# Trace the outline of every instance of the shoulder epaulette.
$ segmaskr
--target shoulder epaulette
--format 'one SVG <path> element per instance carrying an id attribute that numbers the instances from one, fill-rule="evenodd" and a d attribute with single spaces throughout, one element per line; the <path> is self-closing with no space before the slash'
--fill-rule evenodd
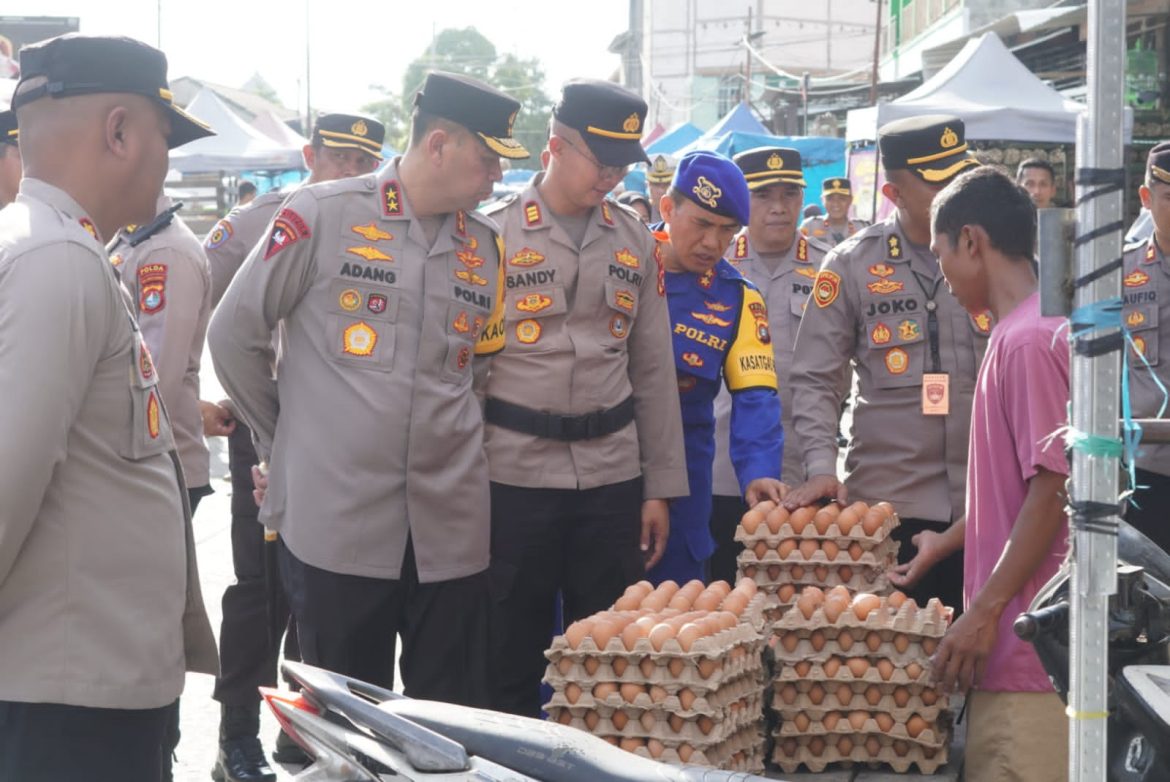
<path id="1" fill-rule="evenodd" d="M 490 216 L 502 210 L 518 200 L 520 194 L 514 192 L 480 207 L 477 211 L 482 214 Z"/>

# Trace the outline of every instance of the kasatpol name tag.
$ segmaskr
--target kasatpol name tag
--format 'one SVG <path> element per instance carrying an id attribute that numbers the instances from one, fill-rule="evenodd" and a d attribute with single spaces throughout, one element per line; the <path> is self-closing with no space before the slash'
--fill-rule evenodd
<path id="1" fill-rule="evenodd" d="M 949 375 L 944 373 L 928 373 L 923 375 L 922 396 L 922 411 L 924 415 L 949 415 Z"/>

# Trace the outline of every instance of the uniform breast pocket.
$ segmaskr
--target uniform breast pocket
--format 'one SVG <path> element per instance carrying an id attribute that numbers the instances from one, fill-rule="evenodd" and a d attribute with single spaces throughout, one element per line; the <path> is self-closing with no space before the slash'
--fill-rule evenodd
<path id="1" fill-rule="evenodd" d="M 639 300 L 639 293 L 636 288 L 608 279 L 605 283 L 605 302 L 608 308 L 603 317 L 606 323 L 606 329 L 601 336 L 603 345 L 613 348 L 623 347 L 638 310 Z"/>
<path id="2" fill-rule="evenodd" d="M 558 285 L 536 288 L 526 288 L 508 293 L 505 301 L 506 341 L 508 349 L 529 352 L 540 352 L 552 349 L 550 320 L 567 312 L 567 302 L 563 287 Z"/>
<path id="3" fill-rule="evenodd" d="M 1143 364 L 1141 359 L 1135 352 L 1144 358 L 1152 366 L 1159 366 L 1159 349 L 1158 308 L 1155 304 L 1125 310 L 1124 315 L 1125 323 L 1131 333 L 1132 343 L 1130 350 L 1130 362 L 1136 365 Z"/>
<path id="4" fill-rule="evenodd" d="M 351 316 L 330 315 L 327 328 L 328 352 L 330 359 L 337 363 L 352 367 L 384 372 L 392 371 L 396 336 L 394 323 L 365 316 L 356 312 Z"/>
<path id="5" fill-rule="evenodd" d="M 870 319 L 865 323 L 868 352 L 866 361 L 877 388 L 900 388 L 920 385 L 924 368 L 926 348 L 923 317 L 899 317 Z"/>
<path id="6" fill-rule="evenodd" d="M 129 391 L 131 399 L 131 420 L 127 439 L 120 450 L 122 456 L 128 459 L 137 460 L 168 452 L 173 446 L 173 435 L 159 395 L 157 372 L 150 354 L 138 331 L 133 332 L 131 381 Z"/>
<path id="7" fill-rule="evenodd" d="M 458 302 L 453 302 L 448 305 L 446 324 L 446 351 L 441 380 L 452 383 L 461 383 L 470 376 L 470 366 L 473 358 L 475 343 L 487 321 L 489 313 L 485 310 Z"/>

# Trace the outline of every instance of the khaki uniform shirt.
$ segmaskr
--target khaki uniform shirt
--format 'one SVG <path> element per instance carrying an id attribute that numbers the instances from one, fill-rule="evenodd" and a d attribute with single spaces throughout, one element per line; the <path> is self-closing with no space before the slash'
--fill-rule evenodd
<path id="1" fill-rule="evenodd" d="M 800 231 L 804 236 L 816 239 L 831 247 L 852 236 L 869 224 L 865 221 L 857 219 L 847 219 L 844 233 L 837 232 L 829 223 L 827 217 L 822 215 L 807 218 L 801 223 Z"/>
<path id="2" fill-rule="evenodd" d="M 287 200 L 274 219 L 268 238 L 255 247 L 229 287 L 211 321 L 209 341 L 217 374 L 256 440 L 260 457 L 270 459 L 269 487 L 259 520 L 278 531 L 289 548 L 302 562 L 331 572 L 398 580 L 409 535 L 422 582 L 460 578 L 486 569 L 489 556 L 489 490 L 481 408 L 472 389 L 472 355 L 499 347 L 502 331 L 491 319 L 500 299 L 500 255 L 493 223 L 480 216 L 463 212 L 447 215 L 432 246 L 413 214 L 394 162 L 378 173 L 301 188 Z M 271 375 L 271 332 L 281 319 L 285 326 L 278 380 Z"/>
<path id="3" fill-rule="evenodd" d="M 288 193 L 272 191 L 258 196 L 246 205 L 233 208 L 226 216 L 217 223 L 204 239 L 203 245 L 209 264 L 211 279 L 211 306 L 216 307 L 234 276 L 257 243 L 267 235 L 267 229 L 281 204 L 288 197 Z"/>
<path id="4" fill-rule="evenodd" d="M 1145 362 L 1129 347 L 1131 405 L 1133 418 L 1157 417 L 1166 396 L 1154 380 L 1155 375 L 1165 388 L 1170 389 L 1170 338 L 1161 339 L 1163 327 L 1170 328 L 1170 262 L 1151 236 L 1148 240 L 1127 246 L 1124 258 L 1123 301 L 1123 316 L 1132 336 L 1134 346 L 1144 354 Z M 1163 475 L 1170 475 L 1170 445 L 1152 445 L 1142 443 L 1136 462 L 1138 467 Z"/>
<path id="5" fill-rule="evenodd" d="M 733 242 L 729 258 L 733 265 L 759 289 L 767 307 L 780 396 L 784 442 L 782 478 L 790 486 L 795 487 L 804 481 L 803 457 L 799 439 L 793 430 L 792 418 L 795 401 L 790 383 L 793 347 L 800 322 L 819 267 L 829 247 L 820 241 L 797 235 L 788 251 L 782 255 L 775 269 L 769 269 L 760 258 L 745 229 Z M 716 399 L 716 452 L 714 474 L 714 494 L 722 496 L 735 496 L 741 493 L 730 461 L 729 442 L 731 403 L 730 396 L 724 388 Z"/>
<path id="6" fill-rule="evenodd" d="M 186 670 L 217 674 L 216 644 L 203 606 L 184 486 L 155 369 L 136 329 L 128 299 L 86 214 L 68 194 L 44 182 L 25 177 L 16 201 L 0 212 L 0 399 L 0 606 L 0 699 L 122 709 L 160 708 L 176 700 L 183 688 Z"/>
<path id="7" fill-rule="evenodd" d="M 176 214 L 170 224 L 135 247 L 130 247 L 123 233 L 112 249 L 111 260 L 135 303 L 139 326 L 158 370 L 160 392 L 167 405 L 186 482 L 191 488 L 209 485 L 209 453 L 203 436 L 202 417 L 199 405 L 200 392 L 199 373 L 211 304 L 211 283 L 208 262 L 199 240 Z M 158 213 L 171 206 L 171 200 L 164 196 L 159 199 Z"/>
<path id="8" fill-rule="evenodd" d="M 791 379 L 798 406 L 794 412 L 794 427 L 803 447 L 807 475 L 836 474 L 838 414 L 843 390 L 838 384 L 844 367 L 853 359 L 859 382 L 845 478 L 851 498 L 869 502 L 889 500 L 903 517 L 948 522 L 963 516 L 971 407 L 977 374 L 992 325 L 989 313 L 972 318 L 950 293 L 935 258 L 926 247 L 914 246 L 905 240 L 895 215 L 866 229 L 828 253 L 797 334 Z M 949 414 L 923 414 L 923 375 L 936 369 L 949 377 Z M 937 309 L 937 368 L 932 355 L 928 313 L 931 300 Z"/>
<path id="9" fill-rule="evenodd" d="M 522 194 L 488 211 L 499 222 L 507 247 L 505 317 L 506 349 L 492 359 L 485 394 L 514 404 L 565 415 L 577 415 L 613 407 L 633 394 L 636 419 L 621 431 L 593 439 L 568 442 L 540 438 L 489 424 L 485 431 L 492 480 L 517 487 L 587 489 L 643 477 L 646 499 L 688 495 L 681 417 L 669 322 L 655 240 L 633 212 L 608 200 L 593 211 L 580 250 L 553 217 L 534 184 Z"/>

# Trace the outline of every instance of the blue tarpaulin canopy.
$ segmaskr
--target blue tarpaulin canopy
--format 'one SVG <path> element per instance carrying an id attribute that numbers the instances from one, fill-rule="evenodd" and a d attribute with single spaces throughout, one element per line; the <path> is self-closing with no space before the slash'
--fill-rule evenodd
<path id="1" fill-rule="evenodd" d="M 674 127 L 646 147 L 646 153 L 652 157 L 658 154 L 672 155 L 685 146 L 690 144 L 703 135 L 699 128 L 689 122 L 684 122 Z"/>
<path id="2" fill-rule="evenodd" d="M 747 104 L 742 102 L 737 105 L 722 118 L 709 130 L 703 136 L 708 137 L 715 137 L 731 132 L 739 132 L 759 134 L 769 134 L 768 129 L 755 117 Z"/>

